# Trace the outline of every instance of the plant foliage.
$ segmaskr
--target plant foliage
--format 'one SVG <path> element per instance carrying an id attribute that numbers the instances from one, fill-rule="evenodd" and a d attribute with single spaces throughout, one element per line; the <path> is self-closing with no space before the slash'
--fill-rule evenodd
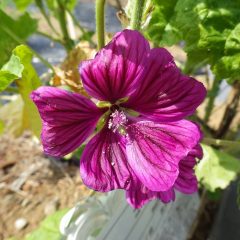
<path id="1" fill-rule="evenodd" d="M 51 215 L 47 217 L 40 223 L 40 227 L 36 230 L 26 236 L 25 240 L 41 240 L 46 239 L 57 240 L 61 239 L 61 235 L 59 229 L 59 225 L 62 217 L 67 213 L 68 209 L 62 209 L 64 210 L 60 210 Z"/>
<path id="2" fill-rule="evenodd" d="M 1 54 L 0 62 L 0 66 L 2 66 L 8 59 L 10 55 L 12 50 L 18 45 L 25 42 L 31 34 L 32 35 L 37 29 L 37 22 L 35 19 L 31 18 L 29 14 L 27 13 L 24 14 L 19 17 L 20 18 L 14 19 L 2 10 L 0 8 L 0 17 L 1 21 L 0 28 L 0 56 Z"/>
<path id="3" fill-rule="evenodd" d="M 20 45 L 13 50 L 12 55 L 9 61 L 4 65 L 0 71 L 0 91 L 4 90 L 15 80 L 16 85 L 18 86 L 18 90 L 21 96 L 24 103 L 21 122 L 20 126 L 21 130 L 19 131 L 13 131 L 15 132 L 20 133 L 25 129 L 30 129 L 36 136 L 40 137 L 41 123 L 39 113 L 30 98 L 30 93 L 41 85 L 41 82 L 31 62 L 32 60 L 33 54 L 29 48 L 24 45 Z M 4 109 L 9 110 L 8 106 L 4 106 L 3 110 L 0 112 L 1 118 L 4 118 Z M 19 110 L 21 105 L 21 104 L 18 100 L 12 107 L 16 104 Z M 10 120 L 11 116 L 8 116 L 8 119 L 4 119 L 6 121 Z"/>
<path id="4" fill-rule="evenodd" d="M 240 4 L 240 0 L 231 0 L 227 1 L 223 0 L 180 0 L 160 1 L 154 0 L 155 7 L 147 31 L 147 36 L 157 45 L 172 45 L 181 41 L 184 41 L 185 47 L 188 57 L 185 70 L 190 73 L 203 64 L 210 64 L 212 69 L 215 74 L 217 79 L 228 79 L 230 83 L 240 79 L 240 28 L 239 24 L 240 12 L 239 8 Z"/>
<path id="5" fill-rule="evenodd" d="M 196 174 L 199 181 L 203 184 L 206 189 L 212 192 L 218 189 L 225 189 L 230 183 L 230 182 L 234 180 L 240 172 L 240 161 L 234 157 L 224 152 L 215 149 L 211 147 L 206 145 L 202 145 L 204 152 L 204 157 L 199 163 L 196 168 Z"/>

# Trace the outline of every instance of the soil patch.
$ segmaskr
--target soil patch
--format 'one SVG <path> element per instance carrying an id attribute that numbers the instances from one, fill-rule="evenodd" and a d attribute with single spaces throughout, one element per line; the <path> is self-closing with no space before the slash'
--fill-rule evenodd
<path id="1" fill-rule="evenodd" d="M 35 229 L 42 220 L 48 215 L 60 209 L 73 207 L 76 203 L 89 195 L 90 191 L 82 183 L 79 172 L 78 161 L 58 160 L 50 158 L 43 155 L 41 145 L 35 141 L 29 133 L 25 133 L 22 137 L 16 139 L 12 137 L 5 135 L 0 138 L 0 214 L 1 218 L 0 225 L 0 240 L 6 239 L 13 236 L 17 239 L 22 239 L 25 234 L 30 232 Z M 26 226 L 22 229 L 18 230 L 16 227 L 16 219 L 22 219 L 26 220 Z"/>

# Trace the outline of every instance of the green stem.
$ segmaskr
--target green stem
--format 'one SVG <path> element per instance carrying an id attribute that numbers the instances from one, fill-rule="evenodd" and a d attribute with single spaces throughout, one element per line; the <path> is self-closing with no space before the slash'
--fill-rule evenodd
<path id="1" fill-rule="evenodd" d="M 211 89 L 208 94 L 208 99 L 207 108 L 206 106 L 204 121 L 207 123 L 212 112 L 214 105 L 215 98 L 217 97 L 219 90 L 219 86 L 220 88 L 221 81 L 217 80 L 219 79 L 214 79 L 213 85 Z"/>
<path id="2" fill-rule="evenodd" d="M 57 0 L 58 6 L 58 18 L 61 30 L 64 37 L 64 45 L 67 51 L 69 51 L 73 49 L 74 45 L 73 40 L 70 38 L 67 27 L 66 14 L 65 8 L 61 1 L 59 0 Z"/>
<path id="3" fill-rule="evenodd" d="M 205 138 L 201 141 L 204 143 L 211 145 L 211 144 L 217 146 L 229 146 L 233 147 L 240 148 L 240 142 L 238 141 L 224 140 L 220 139 L 206 138 Z"/>
<path id="4" fill-rule="evenodd" d="M 0 26 L 1 29 L 10 37 L 19 44 L 23 44 L 28 46 L 36 57 L 39 58 L 40 61 L 46 66 L 50 69 L 51 69 L 54 74 L 55 72 L 55 71 L 52 65 L 39 54 L 33 49 L 28 45 L 13 32 L 12 31 L 8 29 L 3 26 Z"/>
<path id="5" fill-rule="evenodd" d="M 131 29 L 138 30 L 142 29 L 141 28 L 142 17 L 144 8 L 145 0 L 135 0 L 134 3 L 133 11 L 132 13 L 130 25 Z"/>
<path id="6" fill-rule="evenodd" d="M 105 14 L 104 16 L 105 8 L 105 0 L 96 0 L 96 29 L 98 44 L 98 48 L 99 50 L 103 47 L 105 46 Z"/>
<path id="7" fill-rule="evenodd" d="M 57 42 L 63 45 L 64 44 L 61 39 L 59 39 L 55 38 L 48 34 L 44 32 L 38 31 L 35 32 L 40 35 L 50 39 L 51 40 L 55 42 Z"/>
<path id="8" fill-rule="evenodd" d="M 53 32 L 57 35 L 60 36 L 60 35 L 56 30 L 52 24 L 50 19 L 45 10 L 44 7 L 42 0 L 35 0 L 36 6 L 38 7 L 44 18 Z"/>

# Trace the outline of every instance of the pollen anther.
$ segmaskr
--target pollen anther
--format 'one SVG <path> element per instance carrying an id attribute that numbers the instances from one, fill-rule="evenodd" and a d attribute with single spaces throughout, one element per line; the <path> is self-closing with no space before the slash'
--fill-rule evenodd
<path id="1" fill-rule="evenodd" d="M 114 132 L 119 131 L 120 134 L 122 134 L 126 131 L 124 131 L 125 127 L 125 125 L 127 122 L 127 118 L 123 111 L 120 111 L 116 110 L 110 115 L 110 119 L 108 123 L 108 128 L 112 130 Z"/>

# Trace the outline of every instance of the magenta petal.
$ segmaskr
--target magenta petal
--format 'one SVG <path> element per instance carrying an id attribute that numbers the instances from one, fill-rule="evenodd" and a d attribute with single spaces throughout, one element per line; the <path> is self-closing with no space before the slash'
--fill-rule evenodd
<path id="1" fill-rule="evenodd" d="M 150 56 L 147 62 L 148 64 L 146 67 L 144 76 L 141 83 L 135 93 L 130 98 L 128 102 L 124 106 L 131 108 L 140 113 L 147 119 L 159 122 L 168 121 L 177 121 L 192 114 L 204 99 L 206 94 L 206 89 L 200 82 L 190 77 L 182 75 L 180 71 L 176 66 L 170 53 L 166 49 L 160 48 L 152 49 Z"/>
<path id="2" fill-rule="evenodd" d="M 44 150 L 46 154 L 58 157 L 63 156 L 71 152 L 81 145 L 92 132 L 94 131 L 96 124 L 103 112 L 98 109 L 92 101 L 78 94 L 53 87 L 41 87 L 31 93 L 31 98 L 38 108 L 42 121 L 43 127 L 41 137 Z"/>
<path id="3" fill-rule="evenodd" d="M 187 120 L 181 120 L 181 121 L 164 124 L 158 124 L 146 121 L 130 124 L 127 129 L 129 141 L 126 147 L 127 151 L 128 162 L 133 171 L 141 182 L 148 188 L 153 191 L 167 191 L 172 187 L 179 174 L 179 169 L 178 164 L 180 160 L 187 156 L 188 152 L 197 144 L 201 136 L 198 126 Z"/>
<path id="4" fill-rule="evenodd" d="M 174 189 L 173 187 L 168 190 L 164 192 L 155 192 L 150 190 L 146 187 L 135 177 L 133 177 L 130 183 L 130 187 L 129 188 L 126 192 L 126 198 L 128 202 L 132 207 L 136 208 L 140 208 L 144 205 L 150 201 L 154 199 L 160 199 L 162 202 L 167 203 L 175 200 L 175 194 Z"/>
<path id="5" fill-rule="evenodd" d="M 93 60 L 85 61 L 80 65 L 80 73 L 83 83 L 85 89 L 91 96 L 100 100 L 114 102 L 121 98 L 127 97 L 135 88 L 135 86 L 144 71 L 146 58 L 150 50 L 150 47 L 148 43 L 138 31 L 128 30 L 124 30 L 113 37 L 112 41 L 101 50 L 98 53 Z"/>
<path id="6" fill-rule="evenodd" d="M 200 144 L 197 144 L 189 153 L 189 155 L 195 157 L 193 158 L 198 158 L 200 161 L 203 157 L 203 150 Z"/>
<path id="7" fill-rule="evenodd" d="M 127 191 L 126 192 L 126 197 L 128 204 L 134 208 L 140 208 L 144 206 L 145 204 L 154 199 L 157 198 L 157 193 L 155 193 L 151 191 L 148 192 L 150 193 L 143 193 L 140 191 L 135 190 L 137 189 L 132 189 Z"/>
<path id="8" fill-rule="evenodd" d="M 133 177 L 130 183 L 130 187 L 129 188 L 126 192 L 126 198 L 128 203 L 134 208 L 140 208 L 144 205 L 151 200 L 155 199 L 157 197 L 157 193 L 149 190 L 135 177 Z"/>
<path id="9" fill-rule="evenodd" d="M 175 183 L 174 187 L 179 191 L 186 194 L 191 194 L 197 191 L 198 190 L 198 186 L 197 177 L 196 179 L 194 168 L 196 164 L 196 157 L 200 159 L 201 157 L 202 159 L 202 150 L 200 145 L 199 144 L 190 151 L 187 157 L 180 161 L 179 166 L 179 175 Z"/>
<path id="10" fill-rule="evenodd" d="M 105 128 L 100 132 L 89 142 L 85 148 L 81 158 L 80 165 L 80 171 L 82 179 L 85 185 L 92 189 L 99 191 L 106 192 L 115 189 L 125 189 L 128 187 L 130 176 L 127 164 L 125 145 L 124 139 L 119 135 L 113 132 L 106 128 Z"/>
<path id="11" fill-rule="evenodd" d="M 157 195 L 160 200 L 164 203 L 168 203 L 175 200 L 175 192 L 173 187 L 168 190 L 164 192 L 159 192 Z"/>
<path id="12" fill-rule="evenodd" d="M 129 187 L 126 193 L 126 197 L 128 202 L 132 207 L 136 208 L 140 208 L 144 205 L 151 200 L 156 199 L 160 199 L 164 203 L 168 203 L 175 200 L 175 189 L 176 189 L 183 193 L 188 194 L 193 193 L 197 191 L 197 180 L 194 173 L 194 167 L 196 163 L 195 157 L 200 158 L 202 157 L 202 150 L 200 145 L 198 144 L 191 150 L 189 152 L 187 156 L 179 162 L 179 174 L 173 186 L 169 190 L 165 191 L 160 191 L 158 192 L 150 190 L 140 182 L 133 172 Z"/>

